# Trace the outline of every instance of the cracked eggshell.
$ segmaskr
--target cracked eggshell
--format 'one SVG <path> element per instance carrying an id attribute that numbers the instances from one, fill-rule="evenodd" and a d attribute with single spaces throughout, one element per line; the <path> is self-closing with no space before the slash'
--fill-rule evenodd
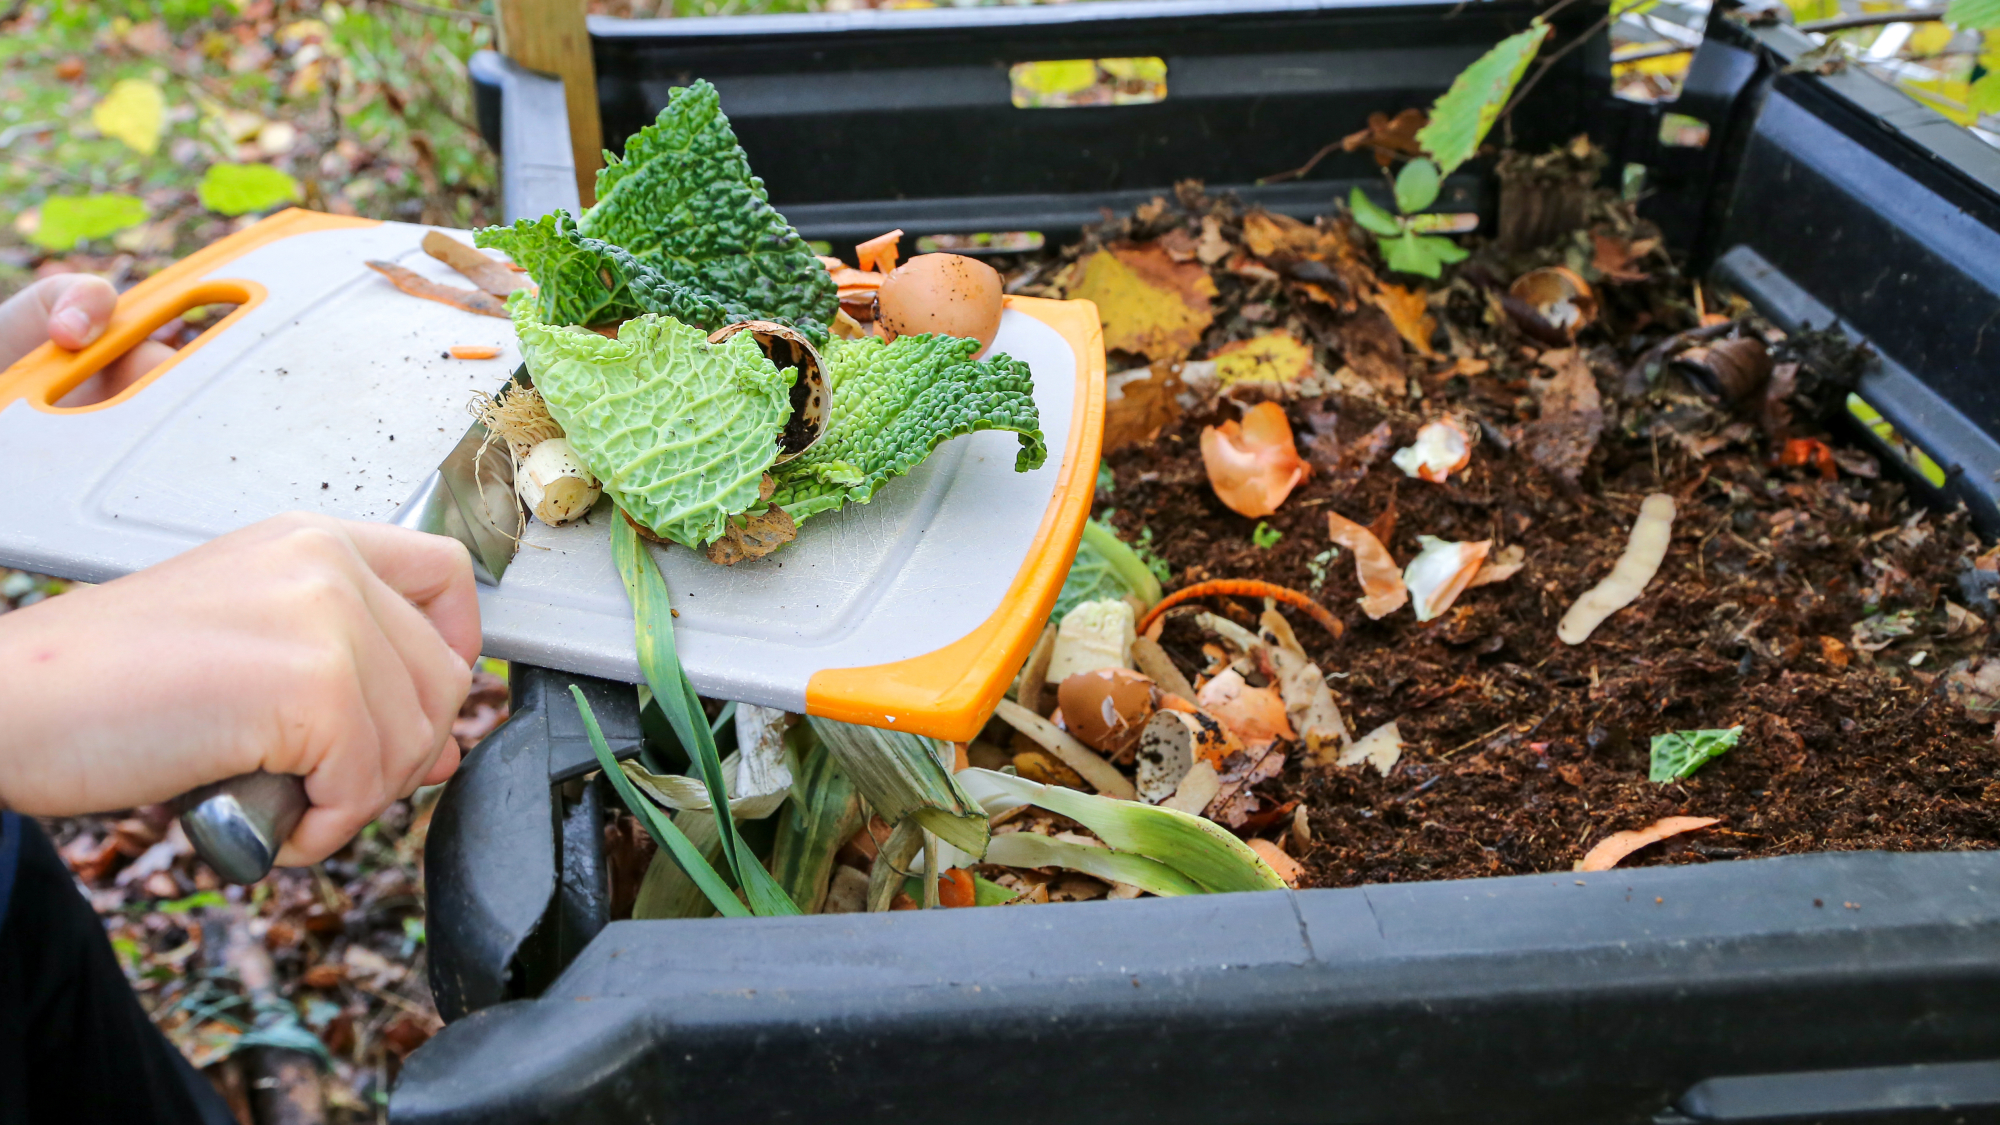
<path id="1" fill-rule="evenodd" d="M 1465 428 L 1450 420 L 1439 420 L 1426 424 L 1418 430 L 1414 444 L 1399 450 L 1392 456 L 1392 463 L 1408 476 L 1439 484 L 1445 483 L 1452 473 L 1463 470 L 1470 463 L 1472 442 Z"/>
<path id="2" fill-rule="evenodd" d="M 1520 276 L 1509 288 L 1509 295 L 1527 305 L 1547 325 L 1572 341 L 1579 331 L 1596 320 L 1598 305 L 1592 289 L 1578 274 L 1564 267 L 1554 266 L 1532 270 Z"/>
<path id="3" fill-rule="evenodd" d="M 1003 282 L 998 272 L 981 261 L 960 255 L 931 253 L 918 255 L 894 269 L 881 284 L 877 296 L 878 321 L 897 335 L 936 333 L 979 340 L 981 347 L 973 358 L 984 356 L 996 337 L 1003 307 Z"/>
<path id="4" fill-rule="evenodd" d="M 790 394 L 791 414 L 779 438 L 781 450 L 775 464 L 783 464 L 801 455 L 822 437 L 830 421 L 830 390 L 824 364 L 818 352 L 803 334 L 786 325 L 764 321 L 745 321 L 724 326 L 707 337 L 710 344 L 720 344 L 740 332 L 749 331 L 759 347 L 780 371 L 790 368 L 797 373 Z"/>
<path id="5" fill-rule="evenodd" d="M 1119 760 L 1130 760 L 1143 729 L 1157 707 L 1159 692 L 1151 680 L 1135 671 L 1120 668 L 1106 668 L 1069 676 L 1058 689 L 1060 711 L 1071 734 L 1089 746 Z"/>

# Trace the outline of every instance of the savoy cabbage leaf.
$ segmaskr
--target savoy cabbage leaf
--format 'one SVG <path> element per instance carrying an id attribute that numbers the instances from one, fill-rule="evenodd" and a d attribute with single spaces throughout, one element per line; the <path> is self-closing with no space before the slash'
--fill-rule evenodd
<path id="1" fill-rule="evenodd" d="M 658 536 L 694 549 L 723 535 L 727 518 L 758 504 L 762 479 L 779 454 L 779 438 L 789 413 L 794 370 L 778 371 L 746 331 L 712 346 L 701 329 L 648 313 L 626 320 L 615 340 L 586 329 L 539 320 L 536 303 L 523 291 L 509 300 L 525 363 L 550 412 L 588 468 L 625 512 Z"/>
<path id="2" fill-rule="evenodd" d="M 798 458 L 777 468 L 774 501 L 796 521 L 850 502 L 867 504 L 882 484 L 909 471 L 945 440 L 981 430 L 1000 429 L 1020 435 L 1015 470 L 1026 472 L 1042 466 L 1048 454 L 1033 396 L 1033 378 L 1026 363 L 1003 354 L 975 362 L 969 357 L 981 347 L 978 340 L 929 334 L 901 337 L 886 346 L 879 338 L 830 339 L 823 354 L 831 390 L 831 421 L 822 439 Z"/>
<path id="3" fill-rule="evenodd" d="M 674 284 L 699 290 L 762 317 L 830 322 L 837 302 L 836 285 L 813 251 L 768 200 L 762 181 L 754 176 L 710 82 L 701 81 L 672 90 L 656 121 L 627 140 L 622 158 L 610 157 L 597 178 L 597 203 L 576 222 L 579 234 L 619 246 Z"/>
<path id="4" fill-rule="evenodd" d="M 1709 761 L 1719 757 L 1738 744 L 1744 728 L 1740 725 L 1732 728 L 1679 731 L 1653 736 L 1650 743 L 1649 781 L 1664 783 L 1685 779 Z"/>

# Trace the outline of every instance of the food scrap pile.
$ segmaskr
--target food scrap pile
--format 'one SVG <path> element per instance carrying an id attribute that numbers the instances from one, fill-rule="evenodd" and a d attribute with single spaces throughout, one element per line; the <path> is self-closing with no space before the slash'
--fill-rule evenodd
<path id="1" fill-rule="evenodd" d="M 1936 511 L 1909 497 L 1895 470 L 1843 438 L 1851 386 L 1868 359 L 1831 331 L 1789 335 L 1677 273 L 1652 228 L 1597 181 L 1603 158 L 1584 139 L 1554 153 L 1503 156 L 1500 232 L 1437 282 L 1388 270 L 1372 237 L 1343 213 L 1305 223 L 1182 186 L 1059 253 L 1010 270 L 1010 290 L 1098 302 L 1113 372 L 1093 537 L 1153 566 L 1145 581 L 1116 582 L 1087 537 L 1069 604 L 1059 607 L 1055 644 L 1120 606 L 1139 617 L 1123 660 L 1106 648 L 1104 715 L 1138 721 L 1137 785 L 1166 786 L 1146 742 L 1170 722 L 1125 710 L 1147 693 L 1188 727 L 1196 768 L 1162 749 L 1183 778 L 1171 800 L 1287 855 L 1308 887 L 1601 868 L 1659 839 L 1627 862 L 1680 862 L 1825 850 L 1993 847 L 1997 664 L 1987 662 L 2000 553 L 1984 549 L 1961 512 Z M 1018 700 L 1112 760 L 1131 761 L 1133 729 L 1100 723 L 1081 681 L 1048 674 L 1044 691 L 1031 661 Z M 989 726 L 986 738 L 1025 775 L 1089 785 L 1026 721 Z"/>

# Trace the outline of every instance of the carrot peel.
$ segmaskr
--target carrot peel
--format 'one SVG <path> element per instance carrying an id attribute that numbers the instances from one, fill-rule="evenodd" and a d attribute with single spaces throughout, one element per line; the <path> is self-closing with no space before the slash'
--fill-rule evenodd
<path id="1" fill-rule="evenodd" d="M 1306 594 L 1262 580 L 1246 579 L 1217 579 L 1196 583 L 1169 594 L 1150 609 L 1138 624 L 1137 631 L 1143 633 L 1168 609 L 1191 600 L 1218 595 L 1253 597 L 1268 597 L 1300 609 L 1308 614 L 1334 637 L 1342 636 L 1345 627 L 1330 611 Z"/>

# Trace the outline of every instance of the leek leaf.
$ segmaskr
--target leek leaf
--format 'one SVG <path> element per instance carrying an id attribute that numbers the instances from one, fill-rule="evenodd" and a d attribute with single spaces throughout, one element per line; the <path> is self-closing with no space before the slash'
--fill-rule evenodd
<path id="1" fill-rule="evenodd" d="M 600 767 L 626 804 L 641 820 L 665 852 L 671 853 L 680 867 L 717 909 L 726 916 L 746 916 L 750 914 L 685 833 L 650 802 L 640 796 L 611 753 L 592 710 L 580 688 L 573 684 L 571 688 Z"/>
<path id="2" fill-rule="evenodd" d="M 753 912 L 760 915 L 798 914 L 798 908 L 742 840 L 730 812 L 718 750 L 698 696 L 678 660 L 668 591 L 656 563 L 623 515 L 612 520 L 613 554 L 635 612 L 635 636 L 640 666 L 660 708 L 692 760 L 692 768 L 706 786 L 717 820 L 723 859 L 744 892 Z"/>
<path id="3" fill-rule="evenodd" d="M 942 761 L 943 743 L 903 731 L 889 731 L 809 715 L 808 722 L 875 813 L 898 829 L 910 818 L 976 859 L 983 855 L 988 835 L 987 814 L 959 787 Z"/>

